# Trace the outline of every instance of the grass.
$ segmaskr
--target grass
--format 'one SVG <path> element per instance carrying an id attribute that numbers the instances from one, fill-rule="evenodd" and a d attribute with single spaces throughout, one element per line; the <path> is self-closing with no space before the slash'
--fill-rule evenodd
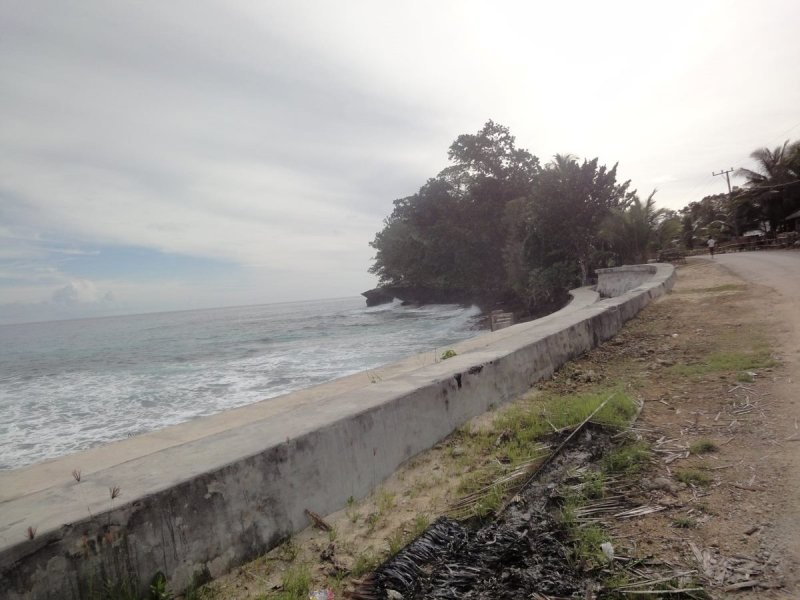
<path id="1" fill-rule="evenodd" d="M 578 511 L 593 500 L 604 497 L 606 490 L 606 474 L 601 471 L 588 471 L 582 475 L 580 485 L 567 488 L 564 492 L 564 498 L 560 511 L 561 521 L 572 541 L 571 558 L 577 562 L 589 567 L 600 566 L 607 564 L 609 560 L 600 546 L 605 542 L 610 542 L 611 538 L 603 528 L 596 524 L 582 523 L 578 517 Z"/>
<path id="2" fill-rule="evenodd" d="M 669 368 L 675 374 L 683 376 L 696 376 L 710 373 L 729 372 L 745 372 L 749 370 L 775 366 L 776 362 L 768 349 L 762 347 L 746 352 L 714 352 L 708 355 L 705 361 L 700 363 L 675 365 Z"/>
<path id="3" fill-rule="evenodd" d="M 683 469 L 675 470 L 675 476 L 678 480 L 687 485 L 691 485 L 703 487 L 707 487 L 712 483 L 712 478 L 707 474 L 697 469 L 691 468 L 687 468 Z"/>
<path id="4" fill-rule="evenodd" d="M 359 516 L 357 504 L 355 498 L 351 495 L 347 500 L 346 510 L 346 514 L 351 523 L 355 524 L 357 521 Z"/>
<path id="5" fill-rule="evenodd" d="M 453 357 L 457 356 L 457 352 L 451 349 L 449 349 L 444 352 L 443 352 L 441 356 L 441 360 L 446 360 Z"/>
<path id="6" fill-rule="evenodd" d="M 376 496 L 376 505 L 378 510 L 378 514 L 381 516 L 389 512 L 395 505 L 395 500 L 396 496 L 395 494 L 384 489 L 380 489 Z"/>
<path id="7" fill-rule="evenodd" d="M 289 568 L 282 576 L 281 589 L 278 593 L 270 597 L 276 600 L 307 600 L 311 579 L 311 575 L 310 568 L 305 564 L 299 564 Z"/>
<path id="8" fill-rule="evenodd" d="M 698 455 L 706 454 L 716 452 L 719 448 L 716 443 L 711 440 L 707 439 L 701 439 L 691 444 L 689 448 L 691 454 Z"/>
<path id="9" fill-rule="evenodd" d="M 601 548 L 601 544 L 610 540 L 609 536 L 599 525 L 589 524 L 582 524 L 577 517 L 577 511 L 586 504 L 587 498 L 581 493 L 572 492 L 565 498 L 560 511 L 561 521 L 572 541 L 571 556 L 574 561 L 591 566 L 604 564 L 607 559 Z"/>
<path id="10" fill-rule="evenodd" d="M 562 429 L 576 426 L 586 419 L 601 403 L 610 397 L 609 401 L 603 409 L 593 418 L 594 422 L 618 429 L 626 428 L 637 411 L 637 404 L 618 387 L 564 396 L 546 396 L 543 401 L 529 407 L 515 407 L 497 417 L 494 428 L 501 431 L 509 429 L 522 441 L 535 441 L 553 432 L 553 428 Z"/>
<path id="11" fill-rule="evenodd" d="M 409 537 L 403 529 L 404 528 L 400 528 L 392 534 L 386 539 L 389 549 L 389 557 L 394 556 L 410 541 Z"/>
<path id="12" fill-rule="evenodd" d="M 338 528 L 334 525 L 328 532 L 328 537 L 330 542 L 333 543 L 337 539 L 338 535 Z"/>
<path id="13" fill-rule="evenodd" d="M 292 538 L 289 538 L 280 546 L 277 555 L 278 559 L 292 564 L 297 557 L 299 552 L 299 548 Z"/>
<path id="14" fill-rule="evenodd" d="M 150 587 L 150 594 L 149 596 L 151 600 L 173 600 L 173 594 L 168 590 L 166 577 L 160 570 L 153 578 Z"/>
<path id="15" fill-rule="evenodd" d="M 477 467 L 463 478 L 456 490 L 464 496 L 452 513 L 455 518 L 466 519 L 473 517 L 483 518 L 495 512 L 524 479 L 526 474 L 538 465 L 548 452 L 541 441 L 557 432 L 566 431 L 582 423 L 606 400 L 605 406 L 593 417 L 593 421 L 615 430 L 626 429 L 638 410 L 638 405 L 619 386 L 587 392 L 565 395 L 538 395 L 535 402 L 513 406 L 497 415 L 489 429 L 474 431 L 468 427 L 463 427 L 457 432 L 460 454 L 452 460 Z M 603 486 L 602 475 L 592 475 L 598 480 L 585 482 L 596 494 L 602 493 Z"/>
<path id="16" fill-rule="evenodd" d="M 601 565 L 608 561 L 601 548 L 601 544 L 610 540 L 608 534 L 600 527 L 596 525 L 587 525 L 589 526 L 578 527 L 573 530 L 573 558 L 578 561 L 584 563 Z"/>
<path id="17" fill-rule="evenodd" d="M 695 528 L 698 526 L 696 520 L 690 517 L 676 517 L 672 522 L 672 526 L 676 528 L 686 529 Z"/>
<path id="18" fill-rule="evenodd" d="M 359 554 L 356 558 L 353 566 L 350 573 L 356 578 L 359 578 L 375 569 L 379 565 L 381 561 L 380 557 L 370 550 L 366 550 Z"/>
<path id="19" fill-rule="evenodd" d="M 415 539 L 425 531 L 430 523 L 430 519 L 427 514 L 421 513 L 416 516 L 413 522 L 407 523 L 400 527 L 392 534 L 385 539 L 389 549 L 389 556 L 394 556 L 409 543 Z"/>
<path id="20" fill-rule="evenodd" d="M 426 530 L 430 524 L 430 519 L 429 515 L 423 513 L 416 516 L 413 526 L 413 537 L 415 538 L 422 534 Z"/>
<path id="21" fill-rule="evenodd" d="M 108 580 L 96 586 L 94 578 L 91 578 L 88 583 L 87 600 L 138 600 L 141 596 L 139 592 L 136 583 L 128 579 L 122 581 L 114 582 Z"/>
<path id="22" fill-rule="evenodd" d="M 369 514 L 366 518 L 367 530 L 368 533 L 372 533 L 378 525 L 380 519 L 380 515 L 377 512 Z"/>
<path id="23" fill-rule="evenodd" d="M 639 472 L 646 463 L 650 461 L 652 453 L 646 443 L 641 441 L 627 444 L 611 451 L 602 459 L 602 466 L 605 471 L 612 474 L 634 474 Z"/>
<path id="24" fill-rule="evenodd" d="M 583 484 L 582 491 L 586 498 L 591 499 L 602 499 L 605 495 L 605 474 L 601 471 L 594 471 L 586 474 L 583 479 Z"/>

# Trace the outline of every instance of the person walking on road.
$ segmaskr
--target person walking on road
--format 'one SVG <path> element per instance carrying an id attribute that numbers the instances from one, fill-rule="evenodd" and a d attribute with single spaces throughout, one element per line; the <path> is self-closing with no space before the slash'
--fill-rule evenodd
<path id="1" fill-rule="evenodd" d="M 710 237 L 707 242 L 707 243 L 711 257 L 713 258 L 715 253 L 715 246 L 716 242 L 714 238 Z"/>

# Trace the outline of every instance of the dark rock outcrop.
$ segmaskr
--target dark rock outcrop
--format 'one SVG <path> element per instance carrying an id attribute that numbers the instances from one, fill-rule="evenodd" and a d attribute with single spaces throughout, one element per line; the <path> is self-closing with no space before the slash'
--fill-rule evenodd
<path id="1" fill-rule="evenodd" d="M 387 286 L 379 287 L 361 293 L 366 299 L 367 306 L 374 306 L 391 302 L 396 298 L 405 303 L 422 305 L 427 304 L 472 304 L 475 300 L 473 295 L 461 290 L 449 290 L 420 287 Z"/>
<path id="2" fill-rule="evenodd" d="M 364 292 L 361 295 L 365 297 L 367 306 L 369 307 L 392 302 L 395 296 L 385 288 L 378 287 Z"/>

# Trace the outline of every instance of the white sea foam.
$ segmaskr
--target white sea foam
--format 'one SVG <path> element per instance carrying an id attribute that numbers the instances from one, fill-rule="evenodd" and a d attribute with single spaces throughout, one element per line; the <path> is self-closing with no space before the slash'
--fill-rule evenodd
<path id="1" fill-rule="evenodd" d="M 413 307 L 396 302 L 366 309 L 361 298 L 287 304 L 0 327 L 0 411 L 0 469 L 15 468 L 283 394 L 349 374 L 377 367 L 413 354 L 441 348 L 477 333 L 475 327 L 480 310 L 452 305 Z"/>

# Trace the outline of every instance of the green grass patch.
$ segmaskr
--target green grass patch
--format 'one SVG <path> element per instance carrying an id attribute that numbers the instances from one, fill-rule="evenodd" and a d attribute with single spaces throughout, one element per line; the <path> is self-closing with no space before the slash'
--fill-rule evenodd
<path id="1" fill-rule="evenodd" d="M 689 448 L 691 454 L 699 455 L 716 452 L 719 448 L 713 441 L 706 439 L 701 439 L 691 444 Z"/>
<path id="2" fill-rule="evenodd" d="M 582 492 L 585 497 L 589 499 L 602 499 L 605 495 L 605 474 L 601 471 L 593 471 L 586 474 L 583 479 L 583 483 Z"/>
<path id="3" fill-rule="evenodd" d="M 652 454 L 650 449 L 644 441 L 630 443 L 614 449 L 604 456 L 602 462 L 602 467 L 607 473 L 614 474 L 634 474 L 639 472 L 646 463 L 650 461 Z"/>
<path id="4" fill-rule="evenodd" d="M 672 526 L 676 528 L 686 529 L 695 528 L 698 526 L 696 520 L 690 517 L 676 517 L 672 522 Z"/>
<path id="5" fill-rule="evenodd" d="M 459 452 L 457 457 L 451 455 L 449 459 L 477 466 L 474 471 L 466 475 L 459 484 L 457 491 L 465 497 L 472 496 L 465 510 L 456 510 L 452 515 L 457 518 L 485 517 L 497 510 L 514 487 L 514 482 L 496 483 L 499 479 L 515 470 L 534 468 L 538 461 L 546 456 L 547 450 L 540 442 L 557 431 L 568 430 L 582 423 L 607 399 L 605 406 L 593 417 L 592 421 L 616 430 L 626 429 L 638 410 L 638 405 L 619 387 L 563 396 L 552 394 L 537 398 L 529 404 L 513 406 L 499 414 L 494 420 L 491 429 L 478 431 L 463 426 L 457 433 Z M 604 486 L 601 474 L 595 474 L 596 481 L 585 482 L 596 494 L 601 494 Z"/>
<path id="6" fill-rule="evenodd" d="M 607 559 L 601 548 L 601 544 L 610 540 L 609 535 L 600 527 L 596 525 L 589 525 L 573 529 L 573 557 L 577 560 L 585 563 L 594 564 L 604 564 Z"/>
<path id="7" fill-rule="evenodd" d="M 495 422 L 495 429 L 502 431 L 510 431 L 513 438 L 525 442 L 532 442 L 552 433 L 554 429 L 562 429 L 576 426 L 585 420 L 603 402 L 608 399 L 608 404 L 593 417 L 592 421 L 617 429 L 622 429 L 628 426 L 638 410 L 636 403 L 619 387 L 565 396 L 545 396 L 542 401 L 527 407 L 515 407 L 498 416 Z"/>
<path id="8" fill-rule="evenodd" d="M 750 370 L 775 366 L 776 362 L 772 357 L 770 351 L 764 347 L 747 352 L 716 352 L 709 354 L 705 362 L 690 364 L 678 364 L 670 367 L 670 371 L 676 374 L 684 376 L 692 376 L 722 372 L 742 372 Z"/>
<path id="9" fill-rule="evenodd" d="M 378 510 L 378 514 L 381 516 L 390 511 L 395 505 L 395 494 L 384 489 L 378 491 L 376 498 L 376 505 Z"/>
<path id="10" fill-rule="evenodd" d="M 372 571 L 380 564 L 381 560 L 379 556 L 370 551 L 364 551 L 357 556 L 350 573 L 357 579 Z"/>
<path id="11" fill-rule="evenodd" d="M 307 600 L 311 579 L 311 573 L 308 565 L 302 564 L 291 566 L 282 576 L 281 590 L 271 597 L 277 600 Z"/>
<path id="12" fill-rule="evenodd" d="M 402 528 L 400 528 L 386 538 L 389 550 L 389 557 L 394 556 L 410 541 L 408 537 L 405 533 Z"/>
<path id="13" fill-rule="evenodd" d="M 424 514 L 418 514 L 415 518 L 413 526 L 412 535 L 414 540 L 420 535 L 427 529 L 430 524 L 430 519 L 429 515 L 422 513 Z"/>
<path id="14" fill-rule="evenodd" d="M 675 471 L 675 476 L 678 480 L 687 485 L 693 485 L 702 487 L 706 487 L 710 485 L 713 479 L 707 474 L 697 469 L 689 468 L 685 469 L 680 469 Z"/>

